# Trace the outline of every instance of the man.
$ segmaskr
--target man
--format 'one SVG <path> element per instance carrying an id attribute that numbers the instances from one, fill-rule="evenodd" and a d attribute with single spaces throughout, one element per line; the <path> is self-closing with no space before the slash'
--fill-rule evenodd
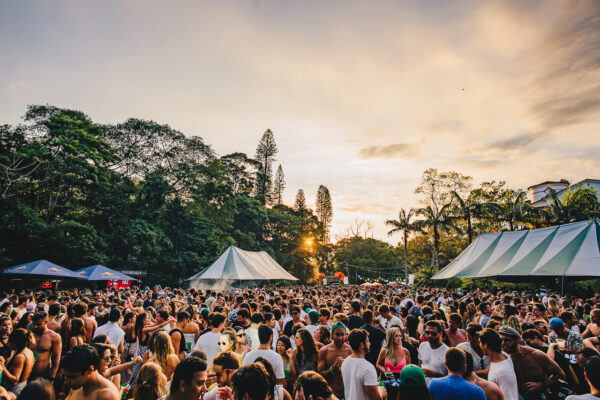
<path id="1" fill-rule="evenodd" d="M 365 357 L 365 359 L 375 366 L 380 353 L 381 347 L 386 338 L 386 334 L 384 330 L 378 325 L 377 320 L 373 317 L 373 313 L 371 310 L 367 310 L 363 313 L 363 317 L 365 324 L 361 329 L 364 329 L 369 334 L 370 348 Z"/>
<path id="2" fill-rule="evenodd" d="M 385 304 L 380 305 L 378 309 L 379 313 L 381 316 L 381 323 L 383 327 L 386 331 L 393 326 L 397 326 L 404 331 L 404 326 L 401 320 L 397 316 L 392 315 L 389 305 Z"/>
<path id="3" fill-rule="evenodd" d="M 267 372 L 262 364 L 258 363 L 255 363 L 243 366 L 234 373 L 231 379 L 232 383 L 234 396 L 232 396 L 232 391 L 229 387 L 220 388 L 218 395 L 220 399 L 243 400 L 263 400 L 271 397 L 269 393 L 270 385 L 268 379 Z"/>
<path id="4" fill-rule="evenodd" d="M 259 312 L 252 314 L 251 323 L 249 327 L 245 330 L 247 337 L 249 340 L 249 345 L 252 350 L 256 349 L 260 346 L 258 335 L 258 327 L 260 327 L 264 321 L 263 315 Z"/>
<path id="5" fill-rule="evenodd" d="M 292 305 L 290 308 L 290 315 L 292 319 L 288 321 L 285 323 L 283 331 L 286 336 L 291 337 L 292 337 L 292 330 L 293 326 L 299 323 L 303 325 L 307 325 L 301 320 L 300 308 L 296 305 Z"/>
<path id="6" fill-rule="evenodd" d="M 529 329 L 523 332 L 522 337 L 526 344 L 531 347 L 535 349 L 539 350 L 545 353 L 548 351 L 548 345 L 544 342 L 543 337 L 537 330 L 533 329 Z"/>
<path id="7" fill-rule="evenodd" d="M 448 371 L 448 376 L 431 381 L 428 387 L 430 396 L 432 400 L 486 400 L 484 391 L 478 386 L 464 379 L 463 376 L 466 371 L 466 359 L 464 351 L 457 348 L 449 348 L 445 354 L 445 364 Z"/>
<path id="8" fill-rule="evenodd" d="M 201 336 L 196 343 L 193 350 L 202 350 L 206 352 L 207 358 L 207 364 L 211 364 L 215 355 L 220 352 L 220 348 L 218 344 L 221 332 L 223 329 L 224 322 L 226 318 L 224 314 L 218 313 L 213 313 L 210 324 L 211 331 Z"/>
<path id="9" fill-rule="evenodd" d="M 12 330 L 12 326 L 10 316 L 4 314 L 0 316 L 0 356 L 4 358 L 5 361 L 8 361 L 11 355 L 12 351 L 8 344 L 8 338 Z"/>
<path id="10" fill-rule="evenodd" d="M 381 400 L 382 398 L 378 388 L 377 374 L 374 366 L 365 359 L 365 355 L 369 350 L 369 341 L 367 331 L 356 329 L 349 333 L 348 341 L 352 350 L 351 354 L 343 361 L 341 370 L 344 387 L 344 398 L 347 400 Z"/>
<path id="11" fill-rule="evenodd" d="M 535 328 L 542 336 L 544 340 L 545 341 L 549 332 L 548 324 L 545 320 L 541 319 L 533 321 L 533 324 Z"/>
<path id="12" fill-rule="evenodd" d="M 349 317 L 348 328 L 350 330 L 356 329 L 362 327 L 364 324 L 364 320 L 361 314 L 362 306 L 359 301 L 352 301 L 351 305 L 352 313 Z"/>
<path id="13" fill-rule="evenodd" d="M 421 343 L 418 350 L 419 364 L 422 368 L 428 383 L 431 382 L 431 378 L 441 377 L 447 375 L 447 369 L 445 365 L 445 354 L 449 347 L 441 341 L 442 327 L 439 322 L 431 320 L 426 323 L 424 334 L 427 341 Z"/>
<path id="14" fill-rule="evenodd" d="M 113 307 L 109 313 L 109 318 L 107 322 L 103 325 L 98 328 L 95 332 L 94 337 L 103 334 L 107 335 L 110 343 L 117 347 L 118 351 L 118 354 L 122 354 L 124 345 L 124 339 L 125 333 L 120 325 L 121 313 L 121 309 L 118 307 Z"/>
<path id="15" fill-rule="evenodd" d="M 48 308 L 49 320 L 47 325 L 48 329 L 49 329 L 59 334 L 61 330 L 61 326 L 57 319 L 59 317 L 61 310 L 61 305 L 56 302 L 51 304 L 50 304 Z"/>
<path id="16" fill-rule="evenodd" d="M 246 330 L 250 327 L 251 323 L 249 310 L 245 308 L 240 308 L 240 309 L 237 314 L 237 323 L 234 323 L 233 326 L 234 327 L 240 326 Z"/>
<path id="17" fill-rule="evenodd" d="M 479 310 L 482 314 L 482 315 L 479 320 L 479 323 L 484 329 L 489 321 L 490 321 L 492 312 L 491 304 L 488 302 L 484 302 L 479 305 Z"/>
<path id="18" fill-rule="evenodd" d="M 158 311 L 157 316 L 155 322 L 155 324 L 159 325 L 164 323 L 165 324 L 162 329 L 163 330 L 167 333 L 169 333 L 172 328 L 170 322 L 169 314 L 165 309 Z"/>
<path id="19" fill-rule="evenodd" d="M 352 349 L 347 342 L 347 331 L 345 326 L 339 322 L 333 325 L 332 332 L 333 342 L 321 348 L 318 355 L 318 364 L 317 368 L 319 373 L 323 376 L 331 388 L 335 396 L 342 399 L 344 396 L 344 384 L 341 372 L 341 367 L 344 360 L 352 353 Z"/>
<path id="20" fill-rule="evenodd" d="M 558 348 L 573 365 L 576 361 L 574 354 L 580 349 L 584 347 L 582 338 L 580 334 L 566 328 L 564 321 L 559 318 L 555 317 L 550 319 L 550 329 L 553 331 L 549 333 L 548 338 L 549 344 Z M 560 345 L 564 343 L 564 348 Z"/>
<path id="21" fill-rule="evenodd" d="M 584 338 L 596 337 L 600 336 L 600 309 L 593 309 L 590 314 L 591 323 L 587 325 L 586 329 L 582 334 L 583 339 Z"/>
<path id="22" fill-rule="evenodd" d="M 100 360 L 98 354 L 94 347 L 87 345 L 83 345 L 75 347 L 66 354 L 61 361 L 60 365 L 65 379 L 65 384 L 69 385 L 71 389 L 66 399 L 69 400 L 119 400 L 120 396 L 116 386 L 110 381 L 102 376 L 97 370 Z"/>
<path id="23" fill-rule="evenodd" d="M 466 362 L 466 370 L 464 376 L 466 380 L 482 388 L 485 394 L 487 400 L 504 400 L 503 394 L 499 387 L 494 383 L 484 379 L 476 375 L 474 371 L 474 366 L 472 354 L 468 352 L 465 352 Z"/>
<path id="24" fill-rule="evenodd" d="M 332 327 L 329 324 L 329 320 L 331 316 L 331 311 L 327 308 L 321 308 L 319 312 L 319 324 L 325 326 L 329 329 Z"/>
<path id="25" fill-rule="evenodd" d="M 97 328 L 97 323 L 95 319 L 91 318 L 86 315 L 88 308 L 87 304 L 81 301 L 73 304 L 73 312 L 74 316 L 83 320 L 84 324 L 85 339 L 85 343 L 90 344 L 94 335 L 94 333 Z"/>
<path id="26" fill-rule="evenodd" d="M 171 383 L 169 395 L 165 397 L 165 400 L 202 400 L 206 392 L 207 366 L 207 362 L 197 357 L 188 357 L 179 363 L 176 367 L 173 374 L 173 378 Z M 222 319 L 225 319 L 224 314 Z"/>
<path id="27" fill-rule="evenodd" d="M 277 329 L 279 326 L 276 321 L 273 313 L 267 311 L 264 315 L 264 324 L 268 326 L 272 329 L 273 332 L 272 347 L 273 350 L 276 350 L 276 344 L 278 340 L 279 334 L 278 330 Z"/>
<path id="28" fill-rule="evenodd" d="M 531 320 L 529 314 L 529 310 L 528 306 L 524 303 L 520 303 L 518 307 L 518 313 L 517 317 L 519 321 L 521 324 L 530 322 Z"/>
<path id="29" fill-rule="evenodd" d="M 260 343 L 258 348 L 247 353 L 244 357 L 242 365 L 246 365 L 254 363 L 255 360 L 260 357 L 267 359 L 271 363 L 277 380 L 279 384 L 283 384 L 285 379 L 284 367 L 282 357 L 276 352 L 272 350 L 273 330 L 266 325 L 261 325 L 258 329 L 258 336 Z"/>
<path id="30" fill-rule="evenodd" d="M 480 332 L 480 337 L 481 347 L 489 357 L 491 362 L 488 374 L 488 380 L 498 385 L 504 395 L 505 400 L 519 400 L 518 384 L 512 361 L 510 357 L 502 353 L 502 342 L 499 334 L 494 330 L 488 328 Z M 508 327 L 503 327 L 506 329 L 513 329 Z M 517 335 L 519 334 L 515 331 Z"/>
<path id="31" fill-rule="evenodd" d="M 572 395 L 567 397 L 566 400 L 598 400 L 600 397 L 600 356 L 593 356 L 588 359 L 585 364 L 584 368 L 585 374 L 585 378 L 590 388 L 590 393 L 581 395 Z"/>
<path id="32" fill-rule="evenodd" d="M 475 372 L 478 376 L 483 376 L 487 375 L 487 368 L 490 364 L 490 360 L 487 354 L 483 350 L 480 345 L 479 334 L 483 329 L 478 323 L 469 323 L 466 330 L 467 336 L 467 341 L 459 344 L 457 347 L 471 354 L 473 361 Z"/>
<path id="33" fill-rule="evenodd" d="M 306 325 L 305 329 L 308 330 L 311 335 L 312 336 L 318 328 L 319 324 L 319 320 L 320 316 L 319 312 L 313 309 L 308 312 L 308 316 L 310 323 Z"/>
<path id="34" fill-rule="evenodd" d="M 450 343 L 450 347 L 456 347 L 457 345 L 466 341 L 466 332 L 462 329 L 458 328 L 462 325 L 462 319 L 457 313 L 453 313 L 449 315 L 448 324 L 449 328 L 445 331 Z"/>
<path id="35" fill-rule="evenodd" d="M 520 335 L 514 329 L 506 327 L 502 327 L 499 332 L 502 343 L 502 350 L 510 355 L 518 382 L 519 392 L 526 399 L 536 399 L 545 391 L 548 384 L 556 383 L 558 379 L 565 379 L 565 374 L 556 362 L 551 359 L 545 354 L 528 346 L 522 346 L 520 343 Z"/>
<path id="36" fill-rule="evenodd" d="M 218 354 L 213 360 L 212 369 L 216 378 L 217 385 L 203 397 L 203 400 L 217 400 L 217 395 L 219 388 L 227 387 L 232 388 L 231 377 L 233 374 L 240 366 L 238 358 L 234 356 L 232 352 L 223 352 Z"/>
<path id="37" fill-rule="evenodd" d="M 62 344 L 60 335 L 53 331 L 47 329 L 48 315 L 44 312 L 38 312 L 33 315 L 32 322 L 32 326 L 31 330 L 35 337 L 35 342 L 29 345 L 34 354 L 37 353 L 37 357 L 30 376 L 31 380 L 39 377 L 51 380 L 55 378 L 58 371 L 60 358 L 62 349 Z"/>

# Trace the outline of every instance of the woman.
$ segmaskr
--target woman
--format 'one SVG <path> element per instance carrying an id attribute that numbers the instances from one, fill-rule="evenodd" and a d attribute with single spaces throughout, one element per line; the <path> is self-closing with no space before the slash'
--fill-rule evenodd
<path id="1" fill-rule="evenodd" d="M 560 309 L 557 301 L 554 297 L 550 297 L 548 300 L 548 310 L 550 317 L 558 317 L 560 313 Z"/>
<path id="2" fill-rule="evenodd" d="M 377 362 L 376 367 L 382 374 L 391 373 L 397 378 L 404 367 L 411 362 L 409 351 L 402 346 L 402 340 L 403 338 L 401 330 L 397 327 L 393 327 L 388 330 L 386 337 L 386 346 L 381 349 Z"/>
<path id="3" fill-rule="evenodd" d="M 43 378 L 38 378 L 28 383 L 21 392 L 19 396 L 18 395 L 18 400 L 55 400 L 56 398 L 53 383 Z"/>
<path id="4" fill-rule="evenodd" d="M 161 370 L 161 368 L 157 363 L 149 362 L 142 366 L 138 374 L 133 396 L 134 400 L 156 400 L 162 397 L 167 392 L 167 380 Z"/>
<path id="5" fill-rule="evenodd" d="M 137 343 L 134 330 L 135 324 L 135 315 L 133 312 L 129 312 L 124 315 L 122 324 L 122 328 L 125 333 L 124 340 L 123 360 L 127 361 L 136 353 Z"/>
<path id="6" fill-rule="evenodd" d="M 18 396 L 25 386 L 33 368 L 34 362 L 34 357 L 33 353 L 28 347 L 31 342 L 36 342 L 31 332 L 21 328 L 17 328 L 9 335 L 8 342 L 8 346 L 14 352 L 12 357 L 8 362 L 7 366 L 2 373 L 3 383 L 7 390 Z M 3 363 L 0 364 L 3 368 Z"/>
<path id="7" fill-rule="evenodd" d="M 299 376 L 294 386 L 294 399 L 308 399 L 312 397 L 312 399 L 333 400 L 337 400 L 328 384 L 322 376 L 313 371 L 306 371 Z"/>
<path id="8" fill-rule="evenodd" d="M 288 355 L 292 353 L 291 360 L 291 370 L 293 375 L 297 376 L 303 372 L 310 370 L 316 371 L 318 354 L 318 349 L 311 334 L 305 329 L 301 328 L 296 332 L 295 339 L 296 349 L 291 353 L 288 349 Z"/>
<path id="9" fill-rule="evenodd" d="M 322 325 L 319 325 L 314 334 L 313 337 L 319 349 L 331 343 L 330 332 L 328 328 Z"/>
<path id="10" fill-rule="evenodd" d="M 100 358 L 98 366 L 98 372 L 104 377 L 110 380 L 119 390 L 121 386 L 121 377 L 123 372 L 127 371 L 136 365 L 142 363 L 142 358 L 137 356 L 131 362 L 120 363 L 120 360 L 117 354 L 117 350 L 115 346 L 111 344 L 97 343 L 98 342 L 91 344 L 97 351 Z"/>
<path id="11" fill-rule="evenodd" d="M 506 325 L 511 327 L 521 334 L 522 333 L 521 328 L 521 324 L 519 320 L 515 315 L 511 315 L 508 319 Z"/>
<path id="12" fill-rule="evenodd" d="M 153 334 L 152 342 L 149 351 L 146 352 L 144 356 L 144 363 L 149 362 L 157 363 L 161 368 L 168 381 L 171 381 L 175 368 L 181 359 L 176 355 L 169 335 L 165 331 L 160 331 Z"/>
<path id="13" fill-rule="evenodd" d="M 291 396 L 288 391 L 284 389 L 283 385 L 278 385 L 274 370 L 270 362 L 262 357 L 258 357 L 254 362 L 261 364 L 265 369 L 267 373 L 267 377 L 269 384 L 270 389 L 268 393 L 270 394 L 269 398 L 273 400 L 292 400 Z"/>
<path id="14" fill-rule="evenodd" d="M 233 350 L 233 352 L 239 355 L 243 358 L 247 351 L 249 351 L 249 347 L 246 344 L 246 334 L 243 328 L 239 326 L 237 326 L 236 328 L 235 326 L 236 336 L 236 340 L 235 347 Z"/>
<path id="15" fill-rule="evenodd" d="M 17 324 L 16 323 L 15 329 L 20 328 L 28 330 L 32 321 L 33 313 L 31 312 L 25 312 L 20 319 Z"/>
<path id="16" fill-rule="evenodd" d="M 144 312 L 137 315 L 133 331 L 136 338 L 136 351 L 135 355 L 143 358 L 148 349 L 150 333 L 165 326 L 169 321 L 167 320 L 160 324 L 152 325 L 148 313 Z M 133 388 L 136 383 L 136 377 L 141 365 L 137 364 L 133 370 L 129 382 L 129 386 Z"/>
<path id="17" fill-rule="evenodd" d="M 84 323 L 82 319 L 78 317 L 71 319 L 69 332 L 69 350 L 77 346 L 85 343 L 85 336 Z"/>
<path id="18" fill-rule="evenodd" d="M 291 349 L 291 342 L 287 336 L 283 335 L 278 338 L 276 345 L 276 352 L 282 357 L 284 369 L 284 373 L 286 381 L 285 385 L 287 389 L 291 388 L 291 384 L 293 381 L 291 378 L 291 362 L 290 358 L 287 353 L 288 349 Z"/>
<path id="19" fill-rule="evenodd" d="M 231 352 L 238 360 L 241 366 L 243 360 L 242 356 L 234 351 L 237 344 L 236 338 L 236 334 L 235 330 L 231 329 L 226 329 L 220 333 L 222 334 L 219 339 L 219 345 L 221 352 Z"/>

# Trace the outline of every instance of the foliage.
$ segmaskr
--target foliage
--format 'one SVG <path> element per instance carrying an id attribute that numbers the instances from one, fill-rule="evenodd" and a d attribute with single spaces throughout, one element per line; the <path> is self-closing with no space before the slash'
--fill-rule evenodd
<path id="1" fill-rule="evenodd" d="M 332 202 L 330 193 L 328 188 L 324 185 L 320 185 L 317 192 L 315 204 L 315 210 L 318 220 L 321 224 L 323 229 L 323 244 L 329 243 L 329 234 L 333 213 Z"/>
<path id="2" fill-rule="evenodd" d="M 393 279 L 401 275 L 399 262 L 392 246 L 379 240 L 371 238 L 363 238 L 359 236 L 339 241 L 336 245 L 335 259 L 340 265 L 342 269 L 347 268 L 352 276 L 359 275 L 366 277 L 376 278 L 383 276 Z"/>
<path id="3" fill-rule="evenodd" d="M 285 181 L 283 170 L 281 165 L 279 165 L 276 173 L 273 185 L 273 191 L 272 198 L 275 205 L 283 204 L 283 193 L 286 186 Z"/>
<path id="4" fill-rule="evenodd" d="M 258 164 L 254 189 L 256 197 L 261 201 L 263 205 L 270 203 L 272 190 L 272 164 L 275 159 L 274 157 L 278 152 L 273 133 L 270 129 L 267 129 L 261 138 L 257 147 L 255 159 Z"/>

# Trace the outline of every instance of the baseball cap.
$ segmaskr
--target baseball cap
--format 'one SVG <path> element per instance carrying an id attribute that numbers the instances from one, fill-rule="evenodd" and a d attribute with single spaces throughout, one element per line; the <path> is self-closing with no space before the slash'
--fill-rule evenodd
<path id="1" fill-rule="evenodd" d="M 550 328 L 559 328 L 564 326 L 564 323 L 562 319 L 555 317 L 550 319 L 549 324 Z"/>
<path id="2" fill-rule="evenodd" d="M 399 384 L 412 387 L 421 386 L 426 386 L 426 381 L 423 370 L 419 367 L 415 365 L 407 365 L 403 367 L 399 375 Z"/>
<path id="3" fill-rule="evenodd" d="M 343 323 L 339 322 L 335 322 L 332 326 L 331 332 L 332 332 L 339 328 L 344 329 L 345 331 L 347 330 L 345 325 Z"/>
<path id="4" fill-rule="evenodd" d="M 308 313 L 309 318 L 313 323 L 318 321 L 320 316 L 320 315 L 319 311 L 312 309 L 314 310 L 310 310 Z"/>

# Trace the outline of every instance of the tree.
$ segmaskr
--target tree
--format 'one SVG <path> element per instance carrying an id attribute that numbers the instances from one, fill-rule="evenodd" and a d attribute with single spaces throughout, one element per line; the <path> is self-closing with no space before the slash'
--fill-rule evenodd
<path id="1" fill-rule="evenodd" d="M 412 220 L 417 211 L 411 208 L 408 212 L 401 208 L 399 212 L 399 216 L 398 220 L 393 220 L 389 219 L 385 221 L 386 225 L 393 228 L 388 232 L 388 236 L 391 236 L 396 233 L 401 233 L 404 247 L 404 271 L 405 279 L 408 283 L 408 261 L 407 263 L 408 251 L 407 245 L 408 243 L 408 237 L 411 233 L 420 231 L 418 222 Z"/>
<path id="2" fill-rule="evenodd" d="M 560 197 L 552 188 L 548 187 L 548 198 L 550 203 L 545 212 L 547 220 L 554 224 L 562 224 L 584 220 L 598 217 L 600 213 L 600 205 L 595 189 L 588 187 L 567 188 Z"/>
<path id="3" fill-rule="evenodd" d="M 305 196 L 303 189 L 299 189 L 297 193 L 295 201 L 294 206 L 295 211 L 302 215 L 307 209 L 306 203 Z"/>
<path id="4" fill-rule="evenodd" d="M 286 185 L 283 170 L 281 165 L 279 165 L 275 177 L 273 187 L 273 192 L 272 197 L 274 204 L 279 205 L 283 203 L 283 198 L 282 200 L 284 190 Z"/>
<path id="5" fill-rule="evenodd" d="M 503 222 L 508 227 L 510 231 L 514 231 L 519 222 L 531 222 L 532 210 L 530 203 L 526 198 L 526 193 L 521 190 L 505 189 L 501 194 L 499 198 L 499 202 L 493 203 L 487 203 L 486 208 L 488 212 L 488 215 Z"/>
<path id="6" fill-rule="evenodd" d="M 335 244 L 336 252 L 335 257 L 336 261 L 342 265 L 346 266 L 351 274 L 366 276 L 373 278 L 384 277 L 391 279 L 396 279 L 399 265 L 398 260 L 392 246 L 379 240 L 370 238 L 364 238 L 356 236 L 351 238 L 342 240 Z"/>
<path id="7" fill-rule="evenodd" d="M 278 152 L 273 133 L 269 128 L 264 133 L 260 140 L 256 150 L 256 154 L 255 158 L 259 165 L 259 166 L 256 176 L 255 191 L 255 195 L 263 205 L 270 203 L 270 199 L 272 182 L 272 164 L 275 159 L 275 156 Z"/>
<path id="8" fill-rule="evenodd" d="M 228 171 L 228 178 L 234 194 L 249 193 L 253 192 L 253 187 L 259 165 L 257 161 L 250 159 L 245 153 L 231 153 L 220 158 L 220 160 Z"/>
<path id="9" fill-rule="evenodd" d="M 333 213 L 331 198 L 329 190 L 326 186 L 320 185 L 317 192 L 316 201 L 315 211 L 319 222 L 322 224 L 324 233 L 323 238 L 323 243 L 329 243 L 329 232 L 331 224 Z"/>
<path id="10" fill-rule="evenodd" d="M 478 216 L 479 216 L 482 209 L 482 204 L 480 203 L 476 192 L 471 191 L 468 196 L 464 198 L 456 191 L 451 191 L 455 202 L 453 212 L 456 217 L 465 221 L 468 243 L 470 244 L 473 239 L 473 219 Z"/>
<path id="11" fill-rule="evenodd" d="M 459 231 L 458 227 L 454 224 L 454 219 L 451 215 L 452 203 L 448 203 L 437 209 L 432 206 L 421 208 L 416 211 L 417 215 L 421 216 L 423 219 L 419 220 L 416 226 L 420 229 L 432 229 L 434 244 L 432 262 L 438 271 L 439 269 L 439 252 L 440 232 L 447 232 L 451 230 Z"/>

